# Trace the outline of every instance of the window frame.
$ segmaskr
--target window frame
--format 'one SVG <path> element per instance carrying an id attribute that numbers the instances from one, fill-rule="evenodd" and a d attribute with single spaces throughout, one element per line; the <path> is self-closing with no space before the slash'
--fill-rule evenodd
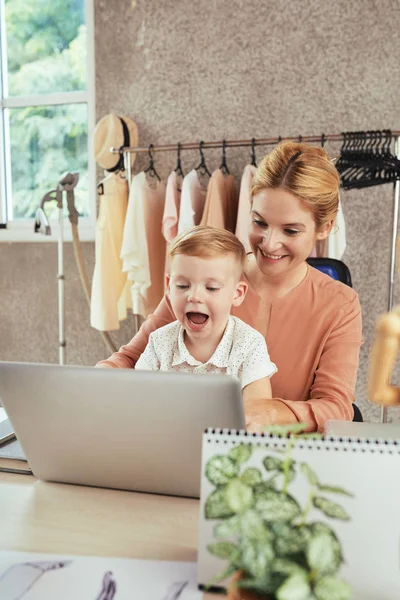
<path id="1" fill-rule="evenodd" d="M 59 235 L 59 219 L 57 209 L 50 220 L 51 230 L 51 235 L 45 235 L 34 233 L 34 219 L 20 219 L 7 221 L 7 197 L 11 198 L 11 171 L 10 140 L 5 113 L 6 109 L 33 106 L 85 103 L 87 105 L 88 159 L 89 205 L 89 216 L 79 218 L 78 225 L 79 236 L 82 241 L 93 241 L 95 237 L 96 211 L 96 166 L 92 149 L 92 143 L 95 124 L 95 56 L 94 33 L 94 0 L 85 0 L 85 22 L 87 30 L 87 87 L 86 91 L 66 92 L 39 95 L 4 97 L 4 72 L 3 65 L 7 63 L 7 52 L 5 18 L 5 5 L 4 0 L 0 0 L 0 38 L 1 42 L 0 51 L 0 242 L 41 242 L 58 241 Z M 65 241 L 72 241 L 72 234 L 68 219 L 64 217 L 63 237 Z M 58 184 L 55 180 L 54 187 Z"/>

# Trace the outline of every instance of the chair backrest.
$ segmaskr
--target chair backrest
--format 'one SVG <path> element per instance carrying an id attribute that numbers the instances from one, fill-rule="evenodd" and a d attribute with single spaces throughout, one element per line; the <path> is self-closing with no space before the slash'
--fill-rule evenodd
<path id="1" fill-rule="evenodd" d="M 348 286 L 352 287 L 352 281 L 350 272 L 346 264 L 340 260 L 324 257 L 318 257 L 314 258 L 308 258 L 306 262 L 312 266 L 323 272 L 334 279 L 340 281 Z"/>
<path id="2" fill-rule="evenodd" d="M 357 405 L 353 403 L 353 407 L 354 413 L 353 422 L 363 422 L 363 419 L 362 414 L 360 410 Z"/>

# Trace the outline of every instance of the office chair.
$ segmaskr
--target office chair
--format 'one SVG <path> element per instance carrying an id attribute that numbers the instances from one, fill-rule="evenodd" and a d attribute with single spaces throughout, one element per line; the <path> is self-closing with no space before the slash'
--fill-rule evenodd
<path id="1" fill-rule="evenodd" d="M 346 264 L 339 260 L 325 257 L 310 258 L 307 259 L 308 264 L 326 274 L 334 279 L 342 282 L 352 288 L 352 281 L 350 272 Z M 353 422 L 363 422 L 362 414 L 358 406 L 353 403 L 353 407 L 354 413 Z"/>
<path id="2" fill-rule="evenodd" d="M 324 257 L 312 258 L 311 257 L 307 259 L 307 263 L 334 279 L 342 282 L 352 288 L 352 281 L 350 272 L 346 264 L 340 260 Z"/>

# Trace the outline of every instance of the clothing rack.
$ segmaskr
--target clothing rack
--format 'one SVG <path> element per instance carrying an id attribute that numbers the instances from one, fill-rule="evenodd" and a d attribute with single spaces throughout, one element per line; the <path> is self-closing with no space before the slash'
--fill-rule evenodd
<path id="1" fill-rule="evenodd" d="M 125 168 L 129 184 L 132 178 L 131 163 L 129 156 L 132 153 L 142 153 L 159 152 L 179 152 L 185 150 L 201 150 L 217 148 L 252 147 L 260 146 L 275 145 L 283 141 L 301 142 L 310 143 L 319 143 L 322 147 L 327 141 L 336 142 L 344 141 L 344 137 L 343 133 L 326 134 L 322 133 L 321 135 L 278 137 L 245 139 L 239 140 L 223 140 L 204 142 L 195 142 L 158 145 L 132 147 L 110 148 L 111 152 L 123 155 Z M 393 297 L 396 261 L 396 243 L 399 219 L 400 180 L 398 179 L 394 184 L 393 205 L 391 253 L 389 281 L 388 311 L 391 311 L 393 307 Z M 391 132 L 395 142 L 395 156 L 400 159 L 400 129 Z M 381 406 L 381 423 L 387 423 L 387 406 Z"/>
<path id="2" fill-rule="evenodd" d="M 343 141 L 344 137 L 342 133 L 337 134 L 325 134 L 309 136 L 296 136 L 284 137 L 258 138 L 239 140 L 225 140 L 202 142 L 202 149 L 221 148 L 225 145 L 226 148 L 233 147 L 250 147 L 254 146 L 275 145 L 283 141 L 289 141 L 311 143 L 320 143 L 323 145 L 329 141 Z M 189 143 L 171 144 L 157 145 L 159 146 L 152 145 L 150 149 L 154 152 L 162 152 L 184 150 L 198 150 L 200 142 L 191 142 Z M 128 147 L 114 148 L 109 149 L 113 153 L 125 154 L 134 153 L 143 153 L 149 151 L 149 147 L 140 146 L 136 147 Z M 400 130 L 392 131 L 393 138 L 400 137 Z"/>

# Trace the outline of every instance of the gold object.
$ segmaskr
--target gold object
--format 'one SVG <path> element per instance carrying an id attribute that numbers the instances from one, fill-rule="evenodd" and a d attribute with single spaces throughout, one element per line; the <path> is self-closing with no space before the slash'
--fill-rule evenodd
<path id="1" fill-rule="evenodd" d="M 400 405 L 400 388 L 390 384 L 392 374 L 399 350 L 400 344 L 400 304 L 389 312 L 379 317 L 376 322 L 376 338 L 372 347 L 370 358 L 368 374 L 368 396 L 369 400 L 378 404 L 390 406 Z"/>
<path id="2" fill-rule="evenodd" d="M 369 401 L 386 406 L 393 406 L 400 405 L 400 388 L 390 384 L 393 371 L 399 351 L 400 345 L 400 305 L 398 305 L 389 312 L 382 315 L 377 319 L 375 328 L 376 336 L 371 351 L 369 363 L 367 387 Z M 398 259 L 400 248 L 400 240 L 397 238 L 396 247 L 396 254 Z"/>

